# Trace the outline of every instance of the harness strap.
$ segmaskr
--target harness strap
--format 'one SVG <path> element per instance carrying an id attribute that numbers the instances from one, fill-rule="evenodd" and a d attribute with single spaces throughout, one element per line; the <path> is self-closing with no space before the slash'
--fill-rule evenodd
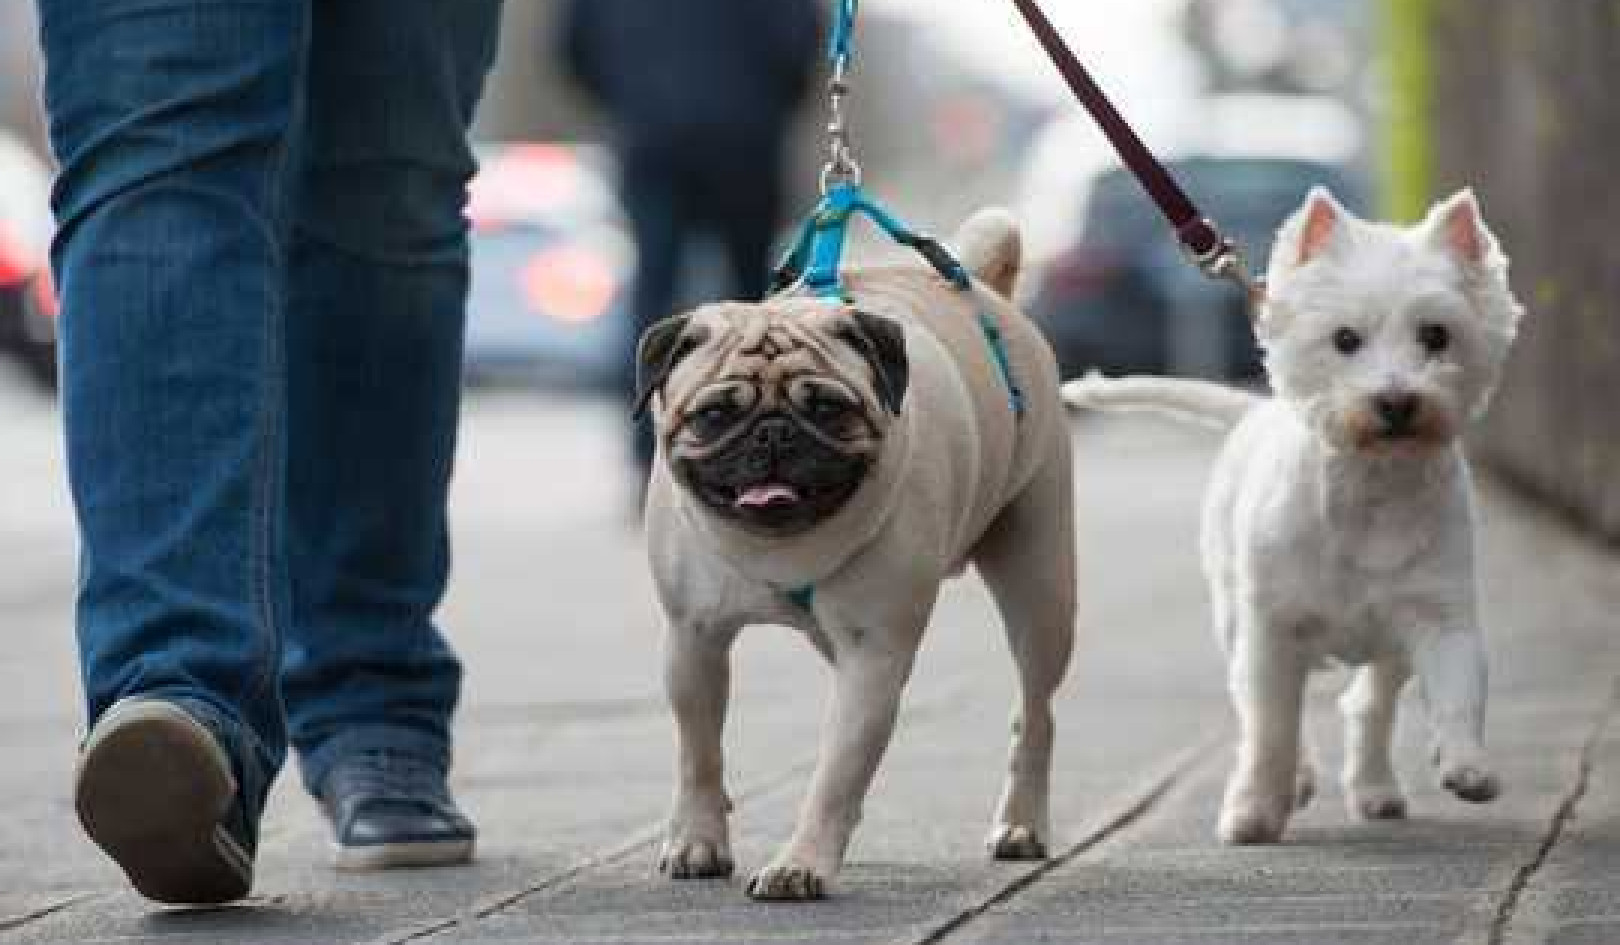
<path id="1" fill-rule="evenodd" d="M 844 182 L 832 186 L 801 227 L 797 240 L 773 275 L 771 295 L 798 288 L 820 297 L 841 301 L 848 299 L 841 276 L 842 259 L 850 222 L 858 213 L 866 216 L 891 239 L 917 252 L 945 279 L 960 291 L 970 291 L 972 283 L 966 268 L 937 240 L 915 233 L 867 195 L 858 183 Z M 1009 393 L 1009 404 L 1016 417 L 1025 412 L 1025 397 L 1016 380 L 1002 333 L 990 314 L 981 309 L 977 315 L 990 355 Z"/>
<path id="2" fill-rule="evenodd" d="M 1022 417 L 1026 409 L 1025 396 L 1014 375 L 1010 357 L 1000 328 L 988 311 L 981 308 L 978 312 L 978 319 L 989 350 L 1003 382 L 1008 391 L 1011 408 L 1016 416 Z"/>
<path id="3" fill-rule="evenodd" d="M 815 587 L 812 583 L 800 587 L 788 589 L 783 593 L 789 602 L 801 609 L 807 611 L 812 610 L 815 592 Z"/>
<path id="4" fill-rule="evenodd" d="M 913 232 L 868 196 L 858 183 L 842 182 L 831 187 L 801 226 L 795 242 L 774 273 L 770 293 L 775 294 L 797 286 L 822 297 L 844 298 L 841 274 L 842 261 L 850 221 L 858 214 L 865 215 L 891 239 L 916 251 L 943 277 L 963 291 L 970 286 L 969 276 L 959 262 L 936 240 Z"/>

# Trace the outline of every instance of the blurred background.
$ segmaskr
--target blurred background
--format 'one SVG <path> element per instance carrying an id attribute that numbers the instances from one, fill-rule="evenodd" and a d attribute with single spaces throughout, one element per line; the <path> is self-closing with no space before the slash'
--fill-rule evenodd
<path id="1" fill-rule="evenodd" d="M 1608 99 L 1620 69 L 1620 15 L 1614 3 L 1400 0 L 1049 0 L 1049 13 L 1147 141 L 1173 165 L 1203 207 L 1262 261 L 1274 228 L 1314 182 L 1326 183 L 1355 211 L 1410 220 L 1435 196 L 1469 182 L 1513 257 L 1516 288 L 1532 310 L 1505 385 L 1477 446 L 1496 468 L 1601 533 L 1620 539 L 1620 440 L 1611 411 L 1620 400 L 1620 320 L 1611 301 L 1620 287 L 1620 210 L 1607 171 L 1620 138 L 1620 113 Z M 859 28 L 852 126 L 871 189 L 915 227 L 941 234 L 983 202 L 1010 203 L 1026 223 L 1032 260 L 1020 292 L 1056 346 L 1064 371 L 1155 371 L 1250 381 L 1259 368 L 1239 300 L 1185 266 L 1170 235 L 1065 90 L 1005 1 L 866 0 Z M 477 129 L 484 167 L 473 189 L 474 275 L 466 366 L 473 410 L 490 401 L 545 422 L 565 414 L 617 426 L 638 263 L 635 236 L 620 201 L 615 126 L 563 73 L 556 0 L 507 0 L 502 50 Z M 51 411 L 55 304 L 47 272 L 49 165 L 38 104 L 39 81 L 31 3 L 5 0 L 0 8 L 0 392 L 4 416 Z M 808 208 L 821 155 L 822 94 L 816 85 L 787 148 L 787 219 Z M 679 259 L 681 304 L 731 292 L 721 246 L 701 239 Z M 8 459 L 55 444 L 7 441 Z"/>

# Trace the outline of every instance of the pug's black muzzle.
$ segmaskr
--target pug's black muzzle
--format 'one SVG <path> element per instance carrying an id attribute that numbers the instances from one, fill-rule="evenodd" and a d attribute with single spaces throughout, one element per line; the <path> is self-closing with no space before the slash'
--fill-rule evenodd
<path id="1" fill-rule="evenodd" d="M 763 414 L 746 429 L 731 438 L 723 448 L 701 458 L 683 457 L 675 463 L 676 472 L 706 507 L 754 532 L 775 537 L 787 537 L 804 532 L 838 511 L 860 486 L 871 464 L 870 456 L 840 451 L 826 436 L 811 431 L 791 414 L 775 411 Z"/>

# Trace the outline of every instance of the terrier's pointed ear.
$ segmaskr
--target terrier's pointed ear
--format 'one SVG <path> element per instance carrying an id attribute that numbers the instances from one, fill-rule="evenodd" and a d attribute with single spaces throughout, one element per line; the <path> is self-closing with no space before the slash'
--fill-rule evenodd
<path id="1" fill-rule="evenodd" d="M 1481 267 L 1494 258 L 1498 251 L 1496 240 L 1484 223 L 1478 201 L 1471 188 L 1465 188 L 1450 197 L 1435 204 L 1421 225 L 1426 231 L 1430 245 L 1444 251 L 1460 264 L 1470 267 Z"/>
<path id="2" fill-rule="evenodd" d="M 1318 185 L 1312 188 L 1301 207 L 1285 222 L 1279 234 L 1276 252 L 1283 254 L 1277 258 L 1290 267 L 1303 265 L 1327 254 L 1340 237 L 1350 215 L 1326 187 Z"/>

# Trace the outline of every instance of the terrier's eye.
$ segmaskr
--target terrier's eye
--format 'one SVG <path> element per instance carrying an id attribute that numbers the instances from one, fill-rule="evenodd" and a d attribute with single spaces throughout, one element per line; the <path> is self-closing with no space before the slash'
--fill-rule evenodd
<path id="1" fill-rule="evenodd" d="M 1445 325 L 1434 323 L 1420 325 L 1417 335 L 1419 343 L 1427 353 L 1434 355 L 1444 352 L 1449 346 L 1451 338 L 1449 330 Z"/>
<path id="2" fill-rule="evenodd" d="M 1332 341 L 1335 349 L 1343 355 L 1351 355 L 1358 351 L 1363 345 L 1363 340 L 1361 335 L 1353 329 L 1345 327 L 1340 327 L 1332 334 Z"/>

